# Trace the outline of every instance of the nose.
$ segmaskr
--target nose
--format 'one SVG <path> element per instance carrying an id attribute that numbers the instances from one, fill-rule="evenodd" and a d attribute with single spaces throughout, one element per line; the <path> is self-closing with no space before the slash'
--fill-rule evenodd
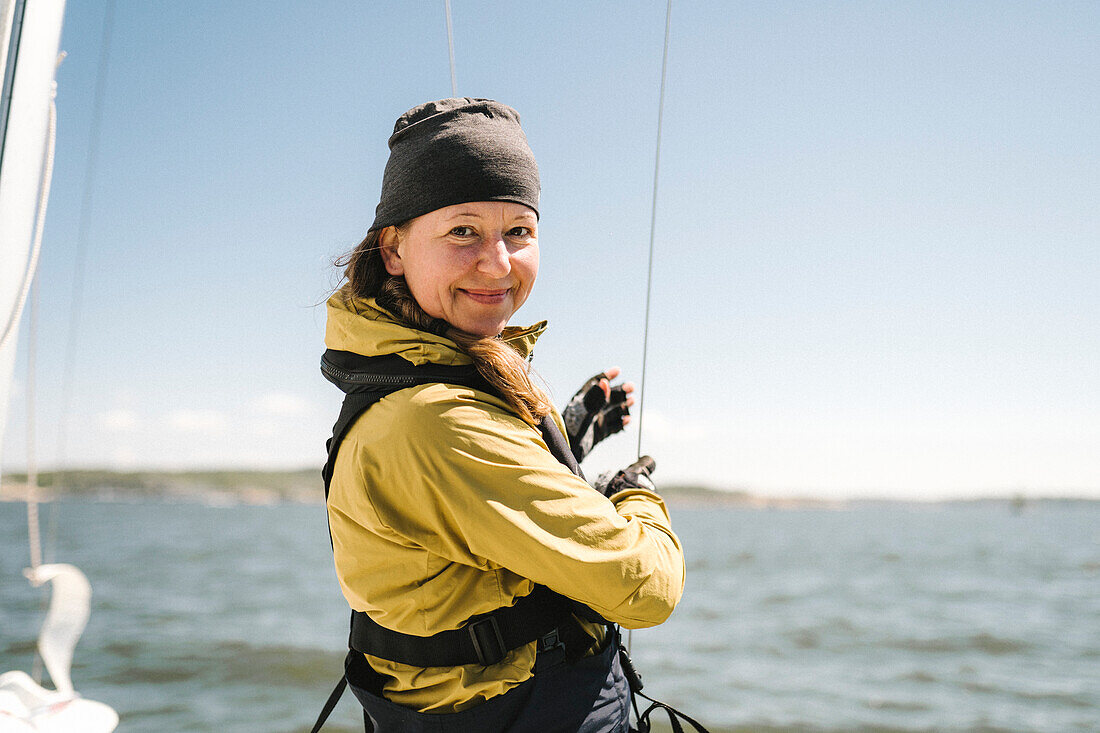
<path id="1" fill-rule="evenodd" d="M 496 279 L 500 279 L 508 275 L 511 269 L 510 254 L 502 232 L 493 232 L 485 236 L 481 243 L 478 270 L 483 273 Z"/>

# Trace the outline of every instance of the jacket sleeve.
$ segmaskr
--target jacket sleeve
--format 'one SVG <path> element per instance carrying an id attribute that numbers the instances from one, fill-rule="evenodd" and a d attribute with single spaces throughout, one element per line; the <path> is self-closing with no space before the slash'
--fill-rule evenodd
<path id="1" fill-rule="evenodd" d="M 396 532 L 453 562 L 508 570 L 589 606 L 609 620 L 632 629 L 655 625 L 666 620 L 681 597 L 684 579 L 684 560 L 681 545 L 672 531 L 666 507 L 658 495 L 641 489 L 618 492 L 610 501 L 553 458 L 538 431 L 514 416 L 496 399 L 476 391 L 431 384 L 415 390 L 410 402 L 384 400 L 372 408 L 372 425 L 384 426 L 374 442 L 380 454 L 370 462 L 374 485 L 402 487 L 401 491 L 372 492 L 371 503 L 381 519 Z"/>

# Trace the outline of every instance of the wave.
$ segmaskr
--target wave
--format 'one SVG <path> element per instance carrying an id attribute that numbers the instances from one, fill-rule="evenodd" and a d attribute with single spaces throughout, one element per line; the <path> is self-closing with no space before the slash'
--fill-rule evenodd
<path id="1" fill-rule="evenodd" d="M 875 699 L 866 701 L 863 704 L 866 708 L 878 711 L 912 713 L 933 711 L 935 708 L 927 703 L 910 701 L 894 700 Z"/>
<path id="2" fill-rule="evenodd" d="M 344 652 L 295 647 L 281 645 L 261 646 L 239 641 L 218 642 L 182 645 L 178 642 L 157 646 L 136 642 L 114 642 L 103 647 L 104 656 L 115 657 L 117 663 L 109 674 L 100 676 L 101 680 L 110 684 L 125 685 L 135 682 L 162 683 L 203 680 L 205 684 L 253 684 L 295 687 L 334 683 L 342 673 Z"/>
<path id="3" fill-rule="evenodd" d="M 938 637 L 921 639 L 915 638 L 885 641 L 884 645 L 890 648 L 912 651 L 943 653 L 955 653 L 975 651 L 996 656 L 1029 652 L 1034 648 L 1033 644 L 1021 640 L 999 637 L 983 632 L 963 637 Z"/>
<path id="4" fill-rule="evenodd" d="M 897 678 L 898 680 L 907 682 L 930 683 L 935 682 L 939 679 L 927 671 L 920 670 L 915 670 L 902 675 Z"/>

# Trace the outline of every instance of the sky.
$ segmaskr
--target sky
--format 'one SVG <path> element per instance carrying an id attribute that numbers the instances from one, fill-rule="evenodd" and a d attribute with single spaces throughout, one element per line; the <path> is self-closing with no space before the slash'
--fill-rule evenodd
<path id="1" fill-rule="evenodd" d="M 1100 5 L 1088 2 L 678 2 L 673 7 L 660 170 L 641 446 L 657 460 L 656 482 L 692 483 L 775 496 L 934 498 L 1017 494 L 1100 496 Z M 38 465 L 115 468 L 319 468 L 342 395 L 319 375 L 326 298 L 340 278 L 331 261 L 361 240 L 374 215 L 392 122 L 410 106 L 451 95 L 444 4 L 439 2 L 117 2 L 103 85 L 102 120 L 92 176 L 93 100 L 103 39 L 104 3 L 69 2 L 62 39 L 57 156 L 41 261 L 33 428 Z M 551 321 L 533 362 L 559 406 L 592 374 L 615 364 L 633 381 L 641 380 L 648 252 L 665 7 L 664 2 L 480 2 L 452 0 L 458 94 L 498 99 L 518 109 L 541 172 L 540 274 L 532 296 L 513 322 Z M 3 470 L 23 470 L 27 460 L 26 316 L 3 447 Z M 584 466 L 590 475 L 630 463 L 638 449 L 636 424 L 597 449 Z M 70 342 L 82 200 L 90 202 L 76 339 Z"/>

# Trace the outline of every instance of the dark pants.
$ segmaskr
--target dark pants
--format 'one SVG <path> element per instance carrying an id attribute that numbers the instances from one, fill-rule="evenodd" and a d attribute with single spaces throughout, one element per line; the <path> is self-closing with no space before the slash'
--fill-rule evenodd
<path id="1" fill-rule="evenodd" d="M 348 657 L 346 669 L 349 686 L 368 715 L 368 732 L 371 722 L 378 733 L 463 733 L 470 731 L 495 733 L 628 733 L 629 689 L 619 659 L 618 633 L 611 633 L 605 650 L 593 656 L 570 662 L 561 647 L 538 653 L 533 677 L 508 692 L 467 710 L 449 714 L 432 714 L 420 713 L 387 700 L 380 695 L 372 682 L 377 676 L 360 653 L 352 652 Z"/>

